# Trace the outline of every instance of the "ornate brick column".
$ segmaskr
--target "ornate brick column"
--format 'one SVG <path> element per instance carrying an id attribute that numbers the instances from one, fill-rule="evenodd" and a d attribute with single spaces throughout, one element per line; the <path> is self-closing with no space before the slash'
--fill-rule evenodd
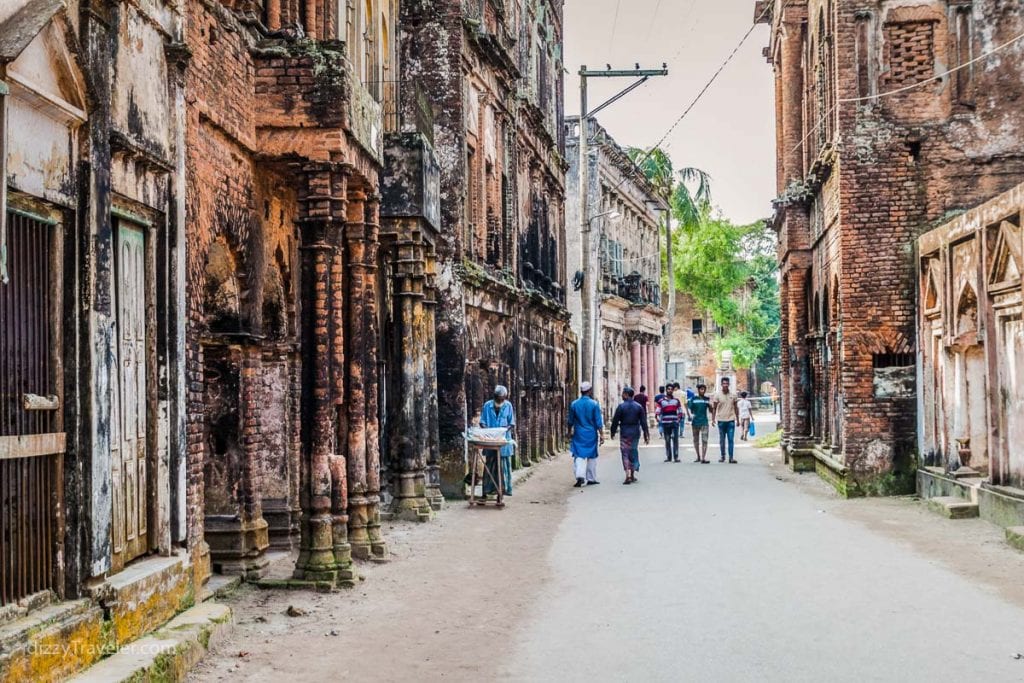
<path id="1" fill-rule="evenodd" d="M 341 301 L 337 278 L 338 264 L 337 239 L 345 209 L 344 179 L 334 165 L 310 164 L 303 168 L 304 184 L 300 196 L 300 232 L 302 305 L 301 346 L 303 357 L 302 374 L 303 458 L 301 472 L 300 504 L 303 510 L 299 556 L 294 574 L 297 579 L 352 585 L 354 581 L 345 513 L 345 483 L 339 480 L 339 472 L 344 473 L 344 456 L 336 453 L 336 391 L 338 342 L 341 330 L 337 322 Z"/>
<path id="2" fill-rule="evenodd" d="M 213 565 L 220 573 L 240 575 L 248 579 L 259 579 L 268 563 L 264 553 L 269 546 L 268 525 L 263 518 L 257 464 L 263 445 L 261 429 L 258 388 L 262 351 L 253 337 L 245 337 L 241 344 L 231 343 L 206 346 L 206 373 L 220 377 L 220 389 L 215 398 L 208 398 L 206 408 L 214 421 L 210 428 L 230 442 L 223 451 L 207 455 L 220 461 L 219 467 L 207 463 L 210 472 L 218 472 L 221 480 L 215 495 L 208 495 L 205 518 L 205 535 L 210 547 L 210 557 Z M 237 419 L 237 431 L 226 427 Z"/>
<path id="3" fill-rule="evenodd" d="M 652 339 L 650 344 L 647 347 L 648 358 L 647 363 L 647 375 L 645 383 L 647 390 L 647 395 L 650 397 L 656 393 L 657 385 L 657 353 L 656 340 Z M 646 406 L 649 411 L 651 406 Z"/>
<path id="4" fill-rule="evenodd" d="M 421 232 L 412 218 L 394 222 L 394 243 L 392 251 L 394 262 L 395 351 L 392 365 L 399 374 L 396 394 L 392 400 L 391 421 L 389 427 L 392 449 L 392 466 L 394 470 L 394 511 L 398 516 L 415 521 L 428 521 L 434 512 L 427 496 L 427 463 L 430 449 L 428 383 L 432 381 L 433 312 L 427 313 L 426 294 L 426 249 Z"/>
<path id="5" fill-rule="evenodd" d="M 345 231 L 348 278 L 347 392 L 348 420 L 349 537 L 353 556 L 362 559 L 386 559 L 386 548 L 380 533 L 379 495 L 380 491 L 380 452 L 379 448 L 377 347 L 379 341 L 376 305 L 376 263 L 378 247 L 378 205 L 376 199 L 369 198 L 363 189 L 350 187 L 348 191 L 347 220 Z"/>
<path id="6" fill-rule="evenodd" d="M 425 496 L 434 511 L 440 511 L 444 501 L 441 485 L 438 421 L 438 380 L 436 342 L 437 296 L 435 277 L 436 271 L 436 253 L 432 247 L 424 251 L 425 279 L 423 305 L 424 322 L 422 329 L 426 337 L 424 360 L 424 387 L 425 395 L 419 403 L 419 408 L 425 413 L 420 419 L 428 447 L 425 472 L 426 483 Z"/>

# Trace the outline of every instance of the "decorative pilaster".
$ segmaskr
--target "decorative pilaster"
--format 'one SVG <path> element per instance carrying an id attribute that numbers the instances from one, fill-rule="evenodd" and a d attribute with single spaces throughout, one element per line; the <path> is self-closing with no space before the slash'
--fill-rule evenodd
<path id="1" fill-rule="evenodd" d="M 348 273 L 348 309 L 347 368 L 349 511 L 349 535 L 353 556 L 360 559 L 386 559 L 386 549 L 380 533 L 379 493 L 380 489 L 379 471 L 380 465 L 377 384 L 377 347 L 379 340 L 376 315 L 376 261 L 378 245 L 377 202 L 368 198 L 364 190 L 350 188 L 348 192 L 347 221 L 345 233 Z"/>
<path id="2" fill-rule="evenodd" d="M 415 219 L 404 219 L 391 222 L 392 230 L 389 234 L 394 240 L 390 253 L 393 257 L 394 303 L 394 348 L 390 365 L 397 374 L 393 399 L 388 402 L 391 406 L 389 430 L 394 498 L 392 506 L 397 516 L 414 521 L 427 521 L 433 517 L 433 510 L 427 498 L 427 464 L 430 448 L 428 386 L 432 373 L 432 313 L 428 318 L 425 301 L 426 282 L 425 245 Z"/>
<path id="3" fill-rule="evenodd" d="M 424 347 L 424 397 L 419 403 L 420 408 L 424 413 L 421 419 L 427 446 L 425 477 L 425 496 L 434 511 L 440 511 L 445 500 L 441 488 L 438 411 L 438 382 L 436 342 L 436 319 L 437 297 L 435 277 L 436 269 L 436 256 L 432 247 L 424 250 L 424 264 L 425 270 L 423 308 L 424 318 L 423 329 L 426 336 Z"/>
<path id="4" fill-rule="evenodd" d="M 329 582 L 336 585 L 352 585 L 354 581 L 348 544 L 344 502 L 345 485 L 334 476 L 343 457 L 335 452 L 336 428 L 334 366 L 338 328 L 335 315 L 340 303 L 332 273 L 336 260 L 336 241 L 340 223 L 337 211 L 344 208 L 344 197 L 337 195 L 338 183 L 330 165 L 310 164 L 303 169 L 306 182 L 300 200 L 301 280 L 303 296 L 301 342 L 304 356 L 303 371 L 303 450 L 301 503 L 303 511 L 300 551 L 294 575 L 297 579 Z"/>
<path id="5" fill-rule="evenodd" d="M 641 382 L 641 342 L 637 339 L 632 339 L 630 349 L 630 367 L 631 369 L 630 374 L 632 386 L 634 390 L 638 389 Z"/>

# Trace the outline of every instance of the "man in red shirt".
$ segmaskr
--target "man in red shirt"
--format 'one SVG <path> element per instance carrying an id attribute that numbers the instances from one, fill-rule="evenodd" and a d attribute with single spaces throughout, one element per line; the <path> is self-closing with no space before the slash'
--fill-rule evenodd
<path id="1" fill-rule="evenodd" d="M 674 396 L 674 386 L 668 385 L 666 389 L 666 394 L 662 399 L 659 405 L 666 450 L 666 457 L 665 462 L 679 462 L 679 424 L 684 414 L 683 405 L 679 399 Z"/>

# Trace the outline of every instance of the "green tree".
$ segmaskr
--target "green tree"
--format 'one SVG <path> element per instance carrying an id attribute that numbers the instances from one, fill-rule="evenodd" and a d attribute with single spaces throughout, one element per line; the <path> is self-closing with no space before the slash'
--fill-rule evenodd
<path id="1" fill-rule="evenodd" d="M 774 236 L 763 220 L 747 225 L 738 225 L 719 215 L 707 215 L 704 220 L 680 235 L 675 244 L 675 284 L 677 288 L 690 294 L 711 316 L 724 333 L 714 343 L 717 353 L 730 349 L 737 367 L 748 368 L 756 363 L 770 375 L 772 371 L 771 344 L 777 337 L 779 327 L 777 265 L 774 253 Z"/>
<path id="2" fill-rule="evenodd" d="M 690 294 L 712 317 L 725 333 L 713 343 L 717 353 L 730 349 L 737 367 L 748 368 L 756 363 L 764 377 L 778 373 L 780 348 L 779 329 L 780 325 L 778 268 L 775 250 L 776 237 L 764 220 L 747 225 L 737 225 L 712 211 L 711 185 L 708 173 L 692 167 L 675 168 L 669 155 L 659 148 L 648 150 L 630 148 L 628 154 L 671 207 L 676 227 L 673 231 L 672 254 L 667 254 L 663 243 L 664 286 Z"/>

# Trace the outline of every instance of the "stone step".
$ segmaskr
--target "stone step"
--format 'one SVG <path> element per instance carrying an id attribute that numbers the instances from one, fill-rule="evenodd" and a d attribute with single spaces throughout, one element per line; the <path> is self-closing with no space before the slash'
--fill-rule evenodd
<path id="1" fill-rule="evenodd" d="M 926 501 L 928 507 L 934 511 L 950 519 L 956 519 L 977 518 L 979 515 L 979 505 L 963 498 L 951 496 L 929 498 Z"/>
<path id="2" fill-rule="evenodd" d="M 112 655 L 71 679 L 75 683 L 119 683 L 127 681 L 183 681 L 191 668 L 197 664 L 209 649 L 211 642 L 222 636 L 231 623 L 231 611 L 226 605 L 208 601 L 186 610 L 148 636 L 127 644 Z"/>
<path id="3" fill-rule="evenodd" d="M 22 618 L 3 625 L 0 629 L 0 682 L 61 680 L 87 667 L 103 655 L 103 611 L 86 598 L 46 605 L 32 611 Z"/>
<path id="4" fill-rule="evenodd" d="M 1008 544 L 1018 550 L 1024 551 L 1024 527 L 1008 527 L 1006 530 L 1006 537 Z"/>

